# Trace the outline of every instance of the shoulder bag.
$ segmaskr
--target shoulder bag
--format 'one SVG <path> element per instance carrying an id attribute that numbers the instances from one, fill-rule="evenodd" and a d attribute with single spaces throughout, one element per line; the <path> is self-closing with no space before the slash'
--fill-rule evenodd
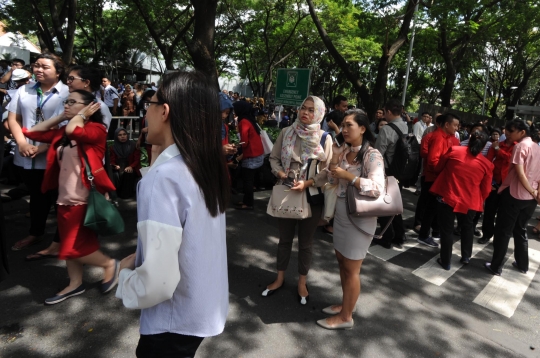
<path id="1" fill-rule="evenodd" d="M 356 187 L 350 185 L 347 187 L 346 200 L 346 206 L 349 220 L 358 230 L 364 234 L 375 238 L 380 239 L 391 223 L 395 215 L 403 214 L 403 208 L 402 199 L 397 180 L 392 176 L 386 176 L 384 192 L 377 198 L 361 195 Z M 379 235 L 368 233 L 363 230 L 355 224 L 351 217 L 389 217 L 393 217 L 388 222 Z M 362 158 L 362 165 L 364 165 L 364 161 Z"/>
<path id="2" fill-rule="evenodd" d="M 81 151 L 84 157 L 86 174 L 91 186 L 87 202 L 87 209 L 84 220 L 84 226 L 85 226 L 95 231 L 102 236 L 109 236 L 118 234 L 124 232 L 124 222 L 122 217 L 115 206 L 105 198 L 102 194 L 98 192 L 93 182 L 94 178 L 92 174 L 88 159 L 83 147 L 81 145 Z"/>

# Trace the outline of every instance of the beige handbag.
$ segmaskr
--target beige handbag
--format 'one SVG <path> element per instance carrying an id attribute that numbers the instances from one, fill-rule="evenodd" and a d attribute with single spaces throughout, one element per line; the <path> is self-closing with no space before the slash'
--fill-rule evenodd
<path id="1" fill-rule="evenodd" d="M 324 208 L 322 216 L 322 219 L 328 222 L 334 217 L 335 213 L 336 206 L 337 200 L 337 193 L 338 184 L 333 184 L 327 183 L 324 188 Z"/>
<path id="2" fill-rule="evenodd" d="M 358 189 L 349 185 L 347 189 L 346 198 L 346 202 L 349 220 L 357 229 L 366 235 L 371 236 L 377 239 L 380 239 L 393 220 L 393 216 L 398 215 L 403 213 L 403 208 L 402 199 L 397 180 L 392 176 L 388 176 L 386 179 L 384 192 L 377 198 L 360 195 Z M 364 231 L 355 224 L 350 216 L 359 217 L 387 217 L 392 216 L 392 218 L 382 230 L 380 235 L 371 234 Z"/>
<path id="3" fill-rule="evenodd" d="M 307 201 L 307 196 L 306 191 L 293 191 L 288 187 L 284 185 L 274 185 L 272 192 L 267 208 L 267 214 L 278 218 L 297 219 L 301 220 L 311 217 L 311 208 Z"/>

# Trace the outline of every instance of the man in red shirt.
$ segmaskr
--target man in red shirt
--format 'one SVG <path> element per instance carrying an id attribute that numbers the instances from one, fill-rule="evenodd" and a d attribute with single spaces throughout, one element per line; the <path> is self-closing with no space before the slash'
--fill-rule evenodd
<path id="1" fill-rule="evenodd" d="M 478 241 L 479 244 L 485 244 L 489 242 L 494 235 L 495 223 L 495 217 L 498 210 L 500 199 L 500 195 L 498 195 L 498 189 L 508 174 L 510 167 L 512 152 L 516 143 L 511 141 L 511 138 L 506 138 L 506 140 L 500 143 L 497 141 L 493 143 L 488 152 L 487 159 L 494 164 L 492 190 L 485 202 L 484 217 L 483 216 L 482 230 L 483 236 Z"/>
<path id="2" fill-rule="evenodd" d="M 435 195 L 428 192 L 438 175 L 437 166 L 440 159 L 448 150 L 453 145 L 459 146 L 460 144 L 455 135 L 459 125 L 459 119 L 455 114 L 447 113 L 438 122 L 442 124 L 438 129 L 434 131 L 427 141 L 427 155 L 424 167 L 425 182 L 421 192 L 425 193 L 429 193 L 427 199 L 425 212 L 424 213 L 418 239 L 419 243 L 432 247 L 438 248 L 439 246 L 430 235 L 430 231 L 432 223 L 436 215 L 438 203 Z M 427 137 L 421 141 L 423 144 Z"/>

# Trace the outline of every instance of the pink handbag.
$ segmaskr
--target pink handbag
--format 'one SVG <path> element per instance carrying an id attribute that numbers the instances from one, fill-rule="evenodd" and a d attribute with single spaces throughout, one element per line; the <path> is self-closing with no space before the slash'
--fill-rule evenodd
<path id="1" fill-rule="evenodd" d="M 350 216 L 359 217 L 386 217 L 398 215 L 403 213 L 403 206 L 402 199 L 397 180 L 392 176 L 386 177 L 384 192 L 377 198 L 361 195 L 358 190 L 353 186 L 349 185 L 347 189 L 346 198 L 346 205 L 349 219 L 354 226 L 360 231 L 366 235 L 371 236 L 379 240 L 391 224 L 393 217 L 382 230 L 380 235 L 371 234 L 364 231 L 355 224 Z"/>

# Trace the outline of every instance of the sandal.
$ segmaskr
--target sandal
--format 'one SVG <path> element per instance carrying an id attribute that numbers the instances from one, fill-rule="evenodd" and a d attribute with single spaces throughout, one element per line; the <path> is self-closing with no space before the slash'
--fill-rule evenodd
<path id="1" fill-rule="evenodd" d="M 37 237 L 33 239 L 30 239 L 27 238 L 20 240 L 13 245 L 12 248 L 13 251 L 18 251 L 24 249 L 28 247 L 36 244 L 40 242 L 42 239 L 38 237 Z"/>
<path id="2" fill-rule="evenodd" d="M 48 254 L 42 254 L 38 252 L 35 253 L 27 256 L 26 255 L 25 261 L 36 261 L 44 259 L 54 258 L 58 258 L 58 255 Z"/>

